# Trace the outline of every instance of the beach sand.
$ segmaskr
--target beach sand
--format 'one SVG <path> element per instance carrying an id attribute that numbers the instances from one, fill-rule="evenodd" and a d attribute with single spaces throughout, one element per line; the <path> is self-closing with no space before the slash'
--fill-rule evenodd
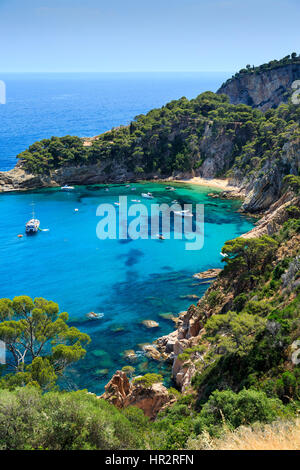
<path id="1" fill-rule="evenodd" d="M 229 185 L 229 180 L 227 179 L 209 178 L 195 177 L 191 177 L 193 178 L 181 179 L 175 179 L 171 181 L 175 182 L 193 184 L 201 186 L 203 186 L 220 189 L 221 190 L 236 191 L 239 189 L 238 187 Z"/>

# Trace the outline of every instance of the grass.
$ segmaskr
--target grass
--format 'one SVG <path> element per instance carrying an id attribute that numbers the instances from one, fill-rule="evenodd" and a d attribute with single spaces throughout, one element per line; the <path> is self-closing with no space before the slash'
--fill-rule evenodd
<path id="1" fill-rule="evenodd" d="M 226 430 L 222 438 L 216 439 L 210 437 L 208 433 L 204 432 L 195 439 L 190 439 L 188 443 L 188 448 L 194 450 L 300 450 L 300 420 L 299 418 L 294 421 L 277 421 L 267 425 L 258 424 L 250 427 L 246 426 L 242 426 L 234 431 L 230 431 Z"/>

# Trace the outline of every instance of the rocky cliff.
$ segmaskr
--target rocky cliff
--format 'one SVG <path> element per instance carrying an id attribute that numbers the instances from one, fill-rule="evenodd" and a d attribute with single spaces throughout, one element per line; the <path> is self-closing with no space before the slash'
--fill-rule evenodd
<path id="1" fill-rule="evenodd" d="M 293 82 L 300 79 L 300 63 L 297 63 L 266 70 L 251 71 L 239 74 L 222 85 L 217 94 L 226 94 L 229 98 L 232 104 L 242 103 L 264 111 L 276 107 L 281 103 L 287 102 L 293 92 L 292 85 Z"/>
<path id="2" fill-rule="evenodd" d="M 217 355 L 213 359 L 211 339 L 207 338 L 206 331 L 207 320 L 215 315 L 225 314 L 232 309 L 237 309 L 237 299 L 241 293 L 246 298 L 248 293 L 250 301 L 257 308 L 250 313 L 253 314 L 258 313 L 260 307 L 264 308 L 263 302 L 258 302 L 258 297 L 254 294 L 255 283 L 250 287 L 241 287 L 242 275 L 237 276 L 223 270 L 218 274 L 216 279 L 196 305 L 191 305 L 186 312 L 182 312 L 179 316 L 175 331 L 167 335 L 157 339 L 156 344 L 157 348 L 163 355 L 167 355 L 166 360 L 172 363 L 172 376 L 178 388 L 184 393 L 190 393 L 193 379 L 197 373 L 205 375 L 214 360 L 218 359 L 223 352 L 221 348 L 217 348 Z M 285 294 L 287 299 L 280 308 L 282 309 L 291 302 L 295 302 L 296 289 L 299 288 L 300 282 L 299 261 L 300 233 L 292 230 L 287 236 L 287 241 L 280 243 L 277 252 L 272 254 L 272 267 L 283 265 L 281 280 L 284 288 L 274 296 L 279 298 Z M 296 208 L 294 212 L 300 215 L 300 196 L 292 192 L 287 192 L 276 202 L 270 208 L 258 222 L 256 227 L 241 237 L 245 239 L 257 239 L 265 235 L 272 236 L 278 232 L 289 218 L 289 207 Z M 229 333 L 224 329 L 220 328 L 219 335 L 224 336 Z M 246 272 L 246 276 L 253 273 Z M 297 316 L 299 324 L 299 310 Z M 262 287 L 265 281 L 261 281 Z"/>
<path id="3" fill-rule="evenodd" d="M 135 385 L 131 382 L 123 371 L 117 371 L 109 382 L 105 387 L 105 393 L 100 397 L 110 402 L 119 408 L 125 408 L 129 406 L 135 406 L 142 409 L 146 415 L 151 419 L 155 418 L 159 411 L 161 411 L 166 405 L 170 405 L 173 401 L 167 389 L 160 383 L 155 383 L 148 387 L 139 385 Z"/>

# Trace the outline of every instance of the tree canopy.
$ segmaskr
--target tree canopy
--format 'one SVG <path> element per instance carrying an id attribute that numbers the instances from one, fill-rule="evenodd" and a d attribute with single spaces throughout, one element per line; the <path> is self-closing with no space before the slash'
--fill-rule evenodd
<path id="1" fill-rule="evenodd" d="M 0 299 L 0 338 L 6 345 L 7 354 L 5 370 L 16 372 L 16 376 L 9 376 L 5 379 L 14 383 L 19 381 L 36 382 L 42 386 L 54 383 L 57 376 L 61 374 L 68 365 L 83 358 L 86 352 L 83 346 L 90 341 L 90 337 L 76 328 L 67 325 L 68 315 L 65 311 L 60 314 L 58 304 L 43 298 L 35 298 L 34 300 L 27 296 L 20 296 L 13 299 Z"/>

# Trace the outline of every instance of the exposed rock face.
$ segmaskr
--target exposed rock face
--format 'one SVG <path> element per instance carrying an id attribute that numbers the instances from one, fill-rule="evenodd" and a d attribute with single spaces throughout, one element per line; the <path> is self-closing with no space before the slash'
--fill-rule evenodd
<path id="1" fill-rule="evenodd" d="M 192 304 L 186 312 L 182 312 L 179 316 L 179 320 L 177 324 L 177 329 L 168 335 L 161 337 L 156 341 L 158 349 L 164 354 L 168 355 L 168 361 L 173 363 L 172 368 L 172 375 L 176 383 L 181 389 L 182 391 L 186 391 L 190 386 L 192 378 L 196 370 L 193 364 L 187 366 L 178 356 L 183 353 L 186 348 L 190 348 L 197 343 L 199 339 L 198 335 L 202 334 L 201 329 L 202 328 L 201 321 L 195 316 L 196 310 L 195 306 Z"/>
<path id="2" fill-rule="evenodd" d="M 226 134 L 225 128 L 220 130 L 217 137 L 213 131 L 213 123 L 206 123 L 204 133 L 199 148 L 199 152 L 200 158 L 204 156 L 204 162 L 197 172 L 197 176 L 200 176 L 204 178 L 212 178 L 219 174 L 228 170 L 233 163 L 232 156 L 234 144 L 234 138 Z M 239 138 L 243 139 L 243 136 L 239 129 L 238 124 L 235 130 Z"/>
<path id="3" fill-rule="evenodd" d="M 222 270 L 219 268 L 213 268 L 215 269 L 210 269 L 206 271 L 199 273 L 194 274 L 193 277 L 197 279 L 212 279 L 217 277 Z"/>
<path id="4" fill-rule="evenodd" d="M 129 181 L 134 178 L 134 174 L 127 171 L 124 167 L 116 165 L 111 171 L 110 173 L 106 173 L 104 168 L 100 168 L 98 165 L 74 166 L 60 168 L 51 172 L 51 175 L 41 174 L 43 175 L 34 175 L 23 170 L 21 165 L 19 162 L 14 169 L 6 172 L 0 172 L 0 192 L 3 191 L 24 190 L 37 188 L 61 186 L 65 184 L 89 184 L 122 182 Z"/>
<path id="5" fill-rule="evenodd" d="M 232 104 L 242 103 L 259 109 L 263 111 L 277 106 L 281 103 L 287 101 L 292 92 L 291 86 L 294 81 L 300 79 L 300 64 L 290 64 L 269 70 L 243 74 L 236 78 L 232 79 L 221 86 L 217 93 L 228 95 Z"/>
<path id="6" fill-rule="evenodd" d="M 289 218 L 286 208 L 291 205 L 300 207 L 300 197 L 295 196 L 294 193 L 286 192 L 279 200 L 272 204 L 268 211 L 264 213 L 264 216 L 257 222 L 255 227 L 252 230 L 241 236 L 243 238 L 252 238 L 259 237 L 263 235 L 271 235 L 276 232 L 281 225 Z"/>
<path id="7" fill-rule="evenodd" d="M 120 183 L 128 181 L 133 181 L 155 179 L 183 179 L 198 176 L 206 178 L 211 178 L 218 174 L 223 173 L 230 169 L 233 163 L 233 151 L 235 138 L 238 138 L 241 142 L 245 141 L 245 136 L 242 130 L 240 130 L 238 122 L 235 131 L 235 135 L 230 135 L 226 134 L 225 126 L 219 130 L 217 136 L 213 129 L 213 122 L 207 122 L 204 131 L 198 150 L 198 157 L 204 161 L 201 167 L 186 173 L 172 171 L 168 174 L 145 173 L 141 176 L 127 170 L 125 162 L 110 161 L 107 168 L 104 163 L 91 165 L 67 166 L 52 170 L 50 174 L 33 175 L 22 168 L 22 162 L 18 162 L 15 168 L 6 172 L 0 172 L 0 192 L 5 191 L 22 190 L 47 187 L 57 187 L 66 184 L 78 184 L 85 185 L 90 184 L 113 183 Z"/>
<path id="8" fill-rule="evenodd" d="M 130 383 L 125 373 L 121 371 L 117 371 L 109 382 L 105 387 L 105 393 L 100 397 L 109 401 L 116 406 L 120 408 L 123 408 L 125 404 L 125 401 L 129 393 L 131 388 Z"/>
<path id="9" fill-rule="evenodd" d="M 245 197 L 242 207 L 243 212 L 259 213 L 269 209 L 272 204 L 279 200 L 282 192 L 284 181 L 284 177 L 289 174 L 299 175 L 300 167 L 300 140 L 291 132 L 290 138 L 284 145 L 280 157 L 275 161 L 267 161 L 262 168 L 258 172 L 254 172 L 250 177 L 240 172 L 240 170 L 235 169 L 229 183 L 242 189 Z M 234 191 L 232 196 L 236 196 L 236 191 Z"/>
<path id="10" fill-rule="evenodd" d="M 146 416 L 153 420 L 163 407 L 172 402 L 167 389 L 160 383 L 153 384 L 150 388 L 146 388 L 141 385 L 135 385 L 130 383 L 125 373 L 121 371 L 117 371 L 109 382 L 105 387 L 105 393 L 100 397 L 120 408 L 125 408 L 129 406 L 135 406 L 143 410 Z"/>

